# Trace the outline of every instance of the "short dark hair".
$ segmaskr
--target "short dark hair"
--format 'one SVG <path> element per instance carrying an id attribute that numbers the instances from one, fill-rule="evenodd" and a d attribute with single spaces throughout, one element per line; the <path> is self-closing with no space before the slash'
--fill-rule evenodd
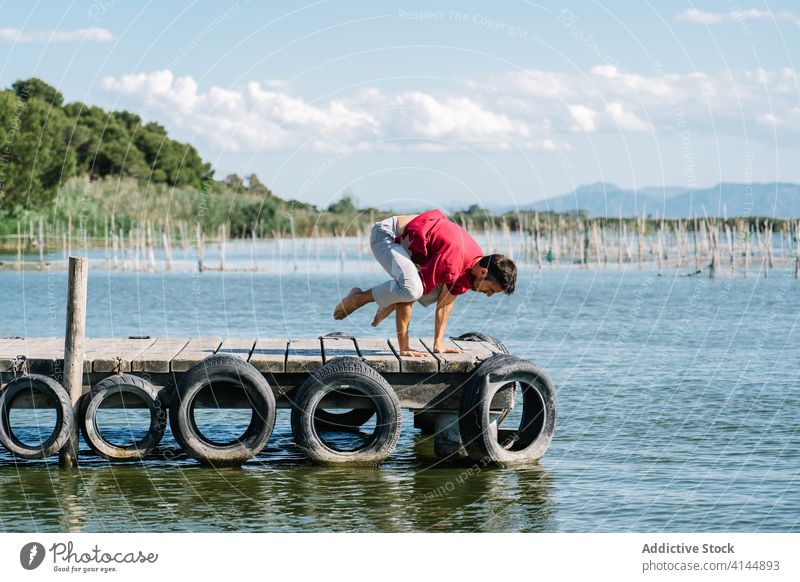
<path id="1" fill-rule="evenodd" d="M 479 262 L 479 266 L 488 269 L 487 278 L 490 280 L 498 283 L 503 288 L 503 292 L 509 295 L 513 294 L 515 288 L 517 276 L 517 268 L 513 260 L 502 254 L 493 254 L 482 257 Z"/>

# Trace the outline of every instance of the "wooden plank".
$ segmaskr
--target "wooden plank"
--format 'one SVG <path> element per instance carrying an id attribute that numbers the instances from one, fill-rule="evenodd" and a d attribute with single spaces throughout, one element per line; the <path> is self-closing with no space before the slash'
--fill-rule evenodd
<path id="1" fill-rule="evenodd" d="M 49 337 L 51 338 L 29 338 L 21 340 L 12 340 L 9 349 L 17 352 L 10 355 L 6 365 L 8 370 L 12 370 L 14 361 L 17 356 L 24 356 L 26 368 L 18 370 L 20 373 L 24 371 L 47 374 L 52 374 L 56 372 L 55 368 L 63 369 L 63 357 L 64 339 Z M 15 341 L 20 343 L 13 345 Z"/>
<path id="2" fill-rule="evenodd" d="M 409 339 L 409 349 L 427 353 L 429 355 L 422 357 L 402 356 L 399 349 L 396 338 L 391 338 L 389 343 L 394 352 L 399 356 L 401 372 L 438 372 L 439 366 L 438 361 L 423 344 L 419 339 L 413 338 Z"/>
<path id="3" fill-rule="evenodd" d="M 128 339 L 119 339 L 110 349 L 102 353 L 93 361 L 92 368 L 94 372 L 101 372 L 122 373 L 131 371 L 131 362 L 140 357 L 143 352 L 156 342 L 155 338 L 141 339 Z"/>
<path id="4" fill-rule="evenodd" d="M 347 356 L 358 357 L 359 355 L 354 339 L 350 338 L 332 337 L 322 337 L 323 362 L 327 363 L 331 360 L 337 357 Z"/>
<path id="5" fill-rule="evenodd" d="M 256 369 L 262 372 L 274 372 L 281 373 L 285 372 L 286 361 L 287 353 L 288 339 L 261 338 L 257 340 L 249 361 Z"/>
<path id="6" fill-rule="evenodd" d="M 87 339 L 85 343 L 84 361 L 83 368 L 84 373 L 88 373 L 92 371 L 94 360 L 109 350 L 109 344 L 119 340 L 99 338 L 94 338 L 92 339 Z"/>
<path id="7" fill-rule="evenodd" d="M 220 354 L 224 353 L 238 357 L 246 361 L 248 360 L 255 344 L 255 339 L 228 338 L 223 340 L 221 345 L 216 353 Z"/>
<path id="8" fill-rule="evenodd" d="M 472 354 L 463 352 L 457 353 L 434 353 L 434 357 L 439 361 L 439 370 L 442 372 L 468 372 L 475 368 L 476 359 Z M 447 348 L 460 349 L 451 339 L 445 338 L 442 342 L 442 347 Z M 422 338 L 421 341 L 430 352 L 433 353 L 433 338 Z"/>
<path id="9" fill-rule="evenodd" d="M 366 363 L 381 373 L 400 372 L 400 361 L 386 339 L 374 338 L 356 338 L 355 342 L 358 350 L 361 356 Z"/>
<path id="10" fill-rule="evenodd" d="M 471 355 L 477 360 L 476 365 L 486 359 L 492 356 L 496 351 L 499 352 L 493 345 L 488 342 L 460 340 L 452 340 L 455 345 Z"/>
<path id="11" fill-rule="evenodd" d="M 286 372 L 312 372 L 320 368 L 323 364 L 321 345 L 321 340 L 317 339 L 291 339 L 288 346 L 286 364 Z"/>
<path id="12" fill-rule="evenodd" d="M 170 370 L 170 363 L 174 357 L 178 354 L 185 348 L 189 341 L 187 338 L 159 338 L 135 360 L 131 362 L 131 372 L 151 372 L 168 373 Z"/>
<path id="13" fill-rule="evenodd" d="M 221 344 L 221 338 L 192 338 L 180 353 L 178 353 L 172 360 L 170 364 L 171 371 L 176 372 L 185 372 L 193 365 L 206 357 L 215 353 Z"/>

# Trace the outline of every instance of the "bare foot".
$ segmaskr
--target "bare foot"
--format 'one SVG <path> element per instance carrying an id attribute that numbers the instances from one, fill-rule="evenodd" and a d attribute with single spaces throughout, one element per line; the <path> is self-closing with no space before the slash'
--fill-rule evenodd
<path id="1" fill-rule="evenodd" d="M 376 327 L 388 316 L 395 310 L 396 306 L 395 304 L 383 308 L 379 307 L 371 325 L 374 327 Z"/>
<path id="2" fill-rule="evenodd" d="M 359 288 L 352 288 L 348 294 L 338 303 L 334 310 L 333 316 L 337 321 L 345 318 L 353 312 L 359 307 L 355 299 L 356 296 L 363 291 Z"/>
<path id="3" fill-rule="evenodd" d="M 428 357 L 429 353 L 412 350 L 402 350 L 400 353 L 401 356 L 414 357 Z"/>
<path id="4" fill-rule="evenodd" d="M 435 347 L 433 351 L 435 352 L 433 353 L 463 353 L 463 350 L 456 348 L 443 347 L 437 348 Z"/>

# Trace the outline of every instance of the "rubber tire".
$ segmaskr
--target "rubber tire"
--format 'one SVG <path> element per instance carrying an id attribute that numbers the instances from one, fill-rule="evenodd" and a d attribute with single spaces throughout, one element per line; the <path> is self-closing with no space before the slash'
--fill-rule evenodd
<path id="1" fill-rule="evenodd" d="M 375 370 L 356 357 L 338 357 L 314 372 L 300 387 L 295 396 L 291 416 L 292 431 L 297 444 L 311 460 L 323 464 L 344 464 L 375 465 L 385 460 L 395 448 L 400 437 L 402 413 L 399 400 L 390 384 Z M 377 418 L 374 439 L 363 448 L 350 451 L 338 451 L 327 446 L 319 436 L 314 418 L 317 406 L 328 392 L 339 383 L 357 386 L 372 398 L 376 409 Z"/>
<path id="2" fill-rule="evenodd" d="M 455 339 L 467 341 L 479 341 L 488 342 L 492 344 L 504 354 L 511 354 L 505 345 L 505 344 L 493 336 L 480 332 L 468 332 Z M 503 409 L 497 421 L 498 425 L 503 422 L 506 417 L 510 413 L 511 409 Z"/>
<path id="3" fill-rule="evenodd" d="M 544 455 L 549 446 L 555 431 L 557 411 L 557 403 L 554 385 L 548 376 L 533 363 L 511 355 L 496 354 L 483 362 L 466 382 L 461 405 L 459 424 L 462 441 L 470 458 L 487 463 L 502 465 L 536 461 Z M 523 388 L 523 411 L 518 443 L 512 448 L 504 448 L 490 430 L 490 405 L 493 396 L 502 386 L 518 381 Z M 498 430 L 504 437 L 517 431 Z"/>
<path id="4" fill-rule="evenodd" d="M 207 357 L 194 365 L 183 375 L 176 388 L 169 410 L 170 426 L 174 437 L 185 452 L 202 463 L 214 466 L 241 464 L 259 453 L 267 443 L 275 426 L 276 406 L 274 394 L 265 378 L 252 365 L 237 357 L 226 354 L 216 354 Z M 254 405 L 252 419 L 244 434 L 233 443 L 215 443 L 204 437 L 198 428 L 194 419 L 194 403 L 201 390 L 214 383 L 231 383 L 240 385 Z"/>
<path id="5" fill-rule="evenodd" d="M 510 353 L 505 345 L 499 340 L 491 335 L 480 332 L 468 332 L 456 338 L 456 340 L 467 341 L 482 341 L 491 343 L 500 350 L 503 354 L 508 354 Z"/>
<path id="6" fill-rule="evenodd" d="M 14 455 L 21 458 L 30 459 L 37 459 L 46 458 L 56 453 L 64 447 L 69 439 L 74 423 L 74 409 L 69 395 L 62 385 L 51 378 L 38 374 L 29 374 L 17 378 L 8 383 L 0 394 L 0 443 Z M 32 389 L 49 394 L 56 404 L 56 422 L 52 434 L 39 446 L 28 445 L 19 440 L 13 433 L 10 423 L 9 413 L 15 399 L 23 392 Z"/>
<path id="7" fill-rule="evenodd" d="M 159 397 L 158 389 L 145 379 L 129 374 L 118 374 L 106 378 L 94 385 L 89 393 L 83 397 L 79 417 L 81 432 L 86 443 L 99 455 L 110 460 L 119 460 L 142 459 L 158 445 L 163 437 L 167 426 L 167 418 L 165 406 Z M 150 413 L 150 426 L 144 437 L 129 445 L 120 446 L 107 441 L 102 435 L 97 424 L 96 414 L 102 402 L 109 397 L 121 393 L 133 394 L 145 403 Z"/>

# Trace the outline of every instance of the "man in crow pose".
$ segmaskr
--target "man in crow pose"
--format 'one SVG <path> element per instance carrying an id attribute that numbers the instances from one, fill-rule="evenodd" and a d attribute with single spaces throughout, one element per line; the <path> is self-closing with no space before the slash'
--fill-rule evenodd
<path id="1" fill-rule="evenodd" d="M 488 296 L 503 292 L 510 295 L 515 289 L 517 270 L 513 261 L 504 255 L 494 254 L 485 256 L 476 241 L 462 228 L 450 220 L 440 210 L 432 210 L 421 214 L 394 216 L 375 224 L 372 229 L 370 241 L 372 253 L 392 279 L 369 290 L 354 288 L 335 306 L 334 319 L 341 320 L 373 300 L 379 306 L 371 325 L 376 326 L 392 312 L 396 313 L 398 346 L 403 356 L 424 356 L 428 354 L 409 349 L 408 330 L 413 302 L 418 301 L 426 307 L 436 302 L 434 341 L 433 352 L 444 353 L 460 351 L 442 346 L 445 332 L 455 298 L 469 290 L 484 293 Z"/>

